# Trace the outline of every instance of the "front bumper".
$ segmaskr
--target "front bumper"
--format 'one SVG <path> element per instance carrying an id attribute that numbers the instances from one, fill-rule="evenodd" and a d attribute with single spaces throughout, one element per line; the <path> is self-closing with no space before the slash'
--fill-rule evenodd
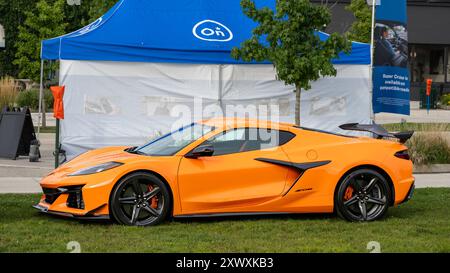
<path id="1" fill-rule="evenodd" d="M 100 219 L 105 219 L 109 218 L 109 198 L 113 183 L 111 183 L 111 177 L 107 177 L 103 175 L 76 177 L 65 177 L 50 175 L 42 180 L 40 184 L 43 190 L 43 194 L 38 204 L 33 207 L 45 213 L 74 218 L 82 218 L 87 219 L 91 218 Z"/>
<path id="2" fill-rule="evenodd" d="M 38 204 L 32 206 L 32 207 L 38 210 L 42 213 L 44 213 L 59 216 L 72 218 L 76 219 L 95 220 L 108 220 L 110 219 L 109 215 L 98 215 L 88 214 L 82 215 L 74 214 L 66 212 L 56 211 L 49 210 L 48 207 L 40 203 Z"/>

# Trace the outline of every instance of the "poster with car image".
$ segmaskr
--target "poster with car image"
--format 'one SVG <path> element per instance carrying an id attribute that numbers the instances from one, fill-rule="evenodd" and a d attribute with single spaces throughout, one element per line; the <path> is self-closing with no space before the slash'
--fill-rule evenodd
<path id="1" fill-rule="evenodd" d="M 374 32 L 373 81 L 373 107 L 374 113 L 385 112 L 409 115 L 410 111 L 410 83 L 408 66 L 408 40 L 406 8 L 406 0 L 382 0 L 376 7 L 376 20 Z"/>

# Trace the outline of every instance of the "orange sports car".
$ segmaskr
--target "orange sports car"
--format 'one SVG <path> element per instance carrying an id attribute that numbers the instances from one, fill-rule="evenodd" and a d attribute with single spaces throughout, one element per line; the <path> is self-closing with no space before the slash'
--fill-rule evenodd
<path id="1" fill-rule="evenodd" d="M 410 199 L 414 189 L 413 166 L 404 143 L 414 132 L 390 133 L 378 125 L 346 124 L 340 127 L 345 130 L 366 131 L 376 137 L 356 137 L 299 127 L 292 124 L 243 119 L 228 119 L 220 118 L 193 123 L 138 147 L 110 147 L 89 151 L 60 166 L 40 182 L 44 194 L 36 208 L 43 212 L 78 218 L 111 218 L 122 224 L 144 226 L 158 224 L 169 216 L 182 217 L 294 213 L 336 213 L 343 218 L 352 221 L 372 221 L 385 216 L 390 206 L 397 205 Z"/>

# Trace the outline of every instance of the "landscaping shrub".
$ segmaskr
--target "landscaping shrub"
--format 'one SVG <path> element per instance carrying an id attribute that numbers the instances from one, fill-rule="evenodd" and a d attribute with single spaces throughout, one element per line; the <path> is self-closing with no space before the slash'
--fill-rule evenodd
<path id="1" fill-rule="evenodd" d="M 27 106 L 36 111 L 39 107 L 39 90 L 34 89 L 32 90 L 24 91 L 20 92 L 18 96 L 16 101 L 18 106 L 23 107 Z M 52 108 L 53 106 L 53 97 L 51 91 L 47 89 L 44 89 L 44 96 L 46 109 Z"/>
<path id="2" fill-rule="evenodd" d="M 413 136 L 406 144 L 409 149 L 409 153 L 414 164 L 418 165 L 441 164 L 450 164 L 450 146 L 448 142 L 441 133 L 418 133 Z"/>
<path id="3" fill-rule="evenodd" d="M 441 95 L 440 103 L 441 101 L 441 105 L 448 106 L 450 106 L 450 94 L 446 94 L 442 96 Z"/>
<path id="4" fill-rule="evenodd" d="M 1 110 L 6 106 L 13 107 L 18 93 L 18 85 L 17 85 L 12 77 L 2 77 L 4 78 L 0 78 L 0 110 Z"/>
<path id="5" fill-rule="evenodd" d="M 400 122 L 402 123 L 383 124 L 382 126 L 387 130 L 392 132 L 409 131 L 418 131 L 423 132 L 421 131 L 431 132 L 450 131 L 450 123 L 418 123 Z"/>

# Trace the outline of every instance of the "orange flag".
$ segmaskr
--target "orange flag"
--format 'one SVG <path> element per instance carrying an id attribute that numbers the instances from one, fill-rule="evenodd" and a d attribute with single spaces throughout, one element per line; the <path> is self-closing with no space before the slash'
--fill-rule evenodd
<path id="1" fill-rule="evenodd" d="M 57 119 L 64 119 L 64 111 L 63 98 L 64 94 L 65 86 L 51 86 L 50 89 L 52 92 L 54 99 L 54 103 L 53 107 L 54 113 L 54 117 Z"/>

